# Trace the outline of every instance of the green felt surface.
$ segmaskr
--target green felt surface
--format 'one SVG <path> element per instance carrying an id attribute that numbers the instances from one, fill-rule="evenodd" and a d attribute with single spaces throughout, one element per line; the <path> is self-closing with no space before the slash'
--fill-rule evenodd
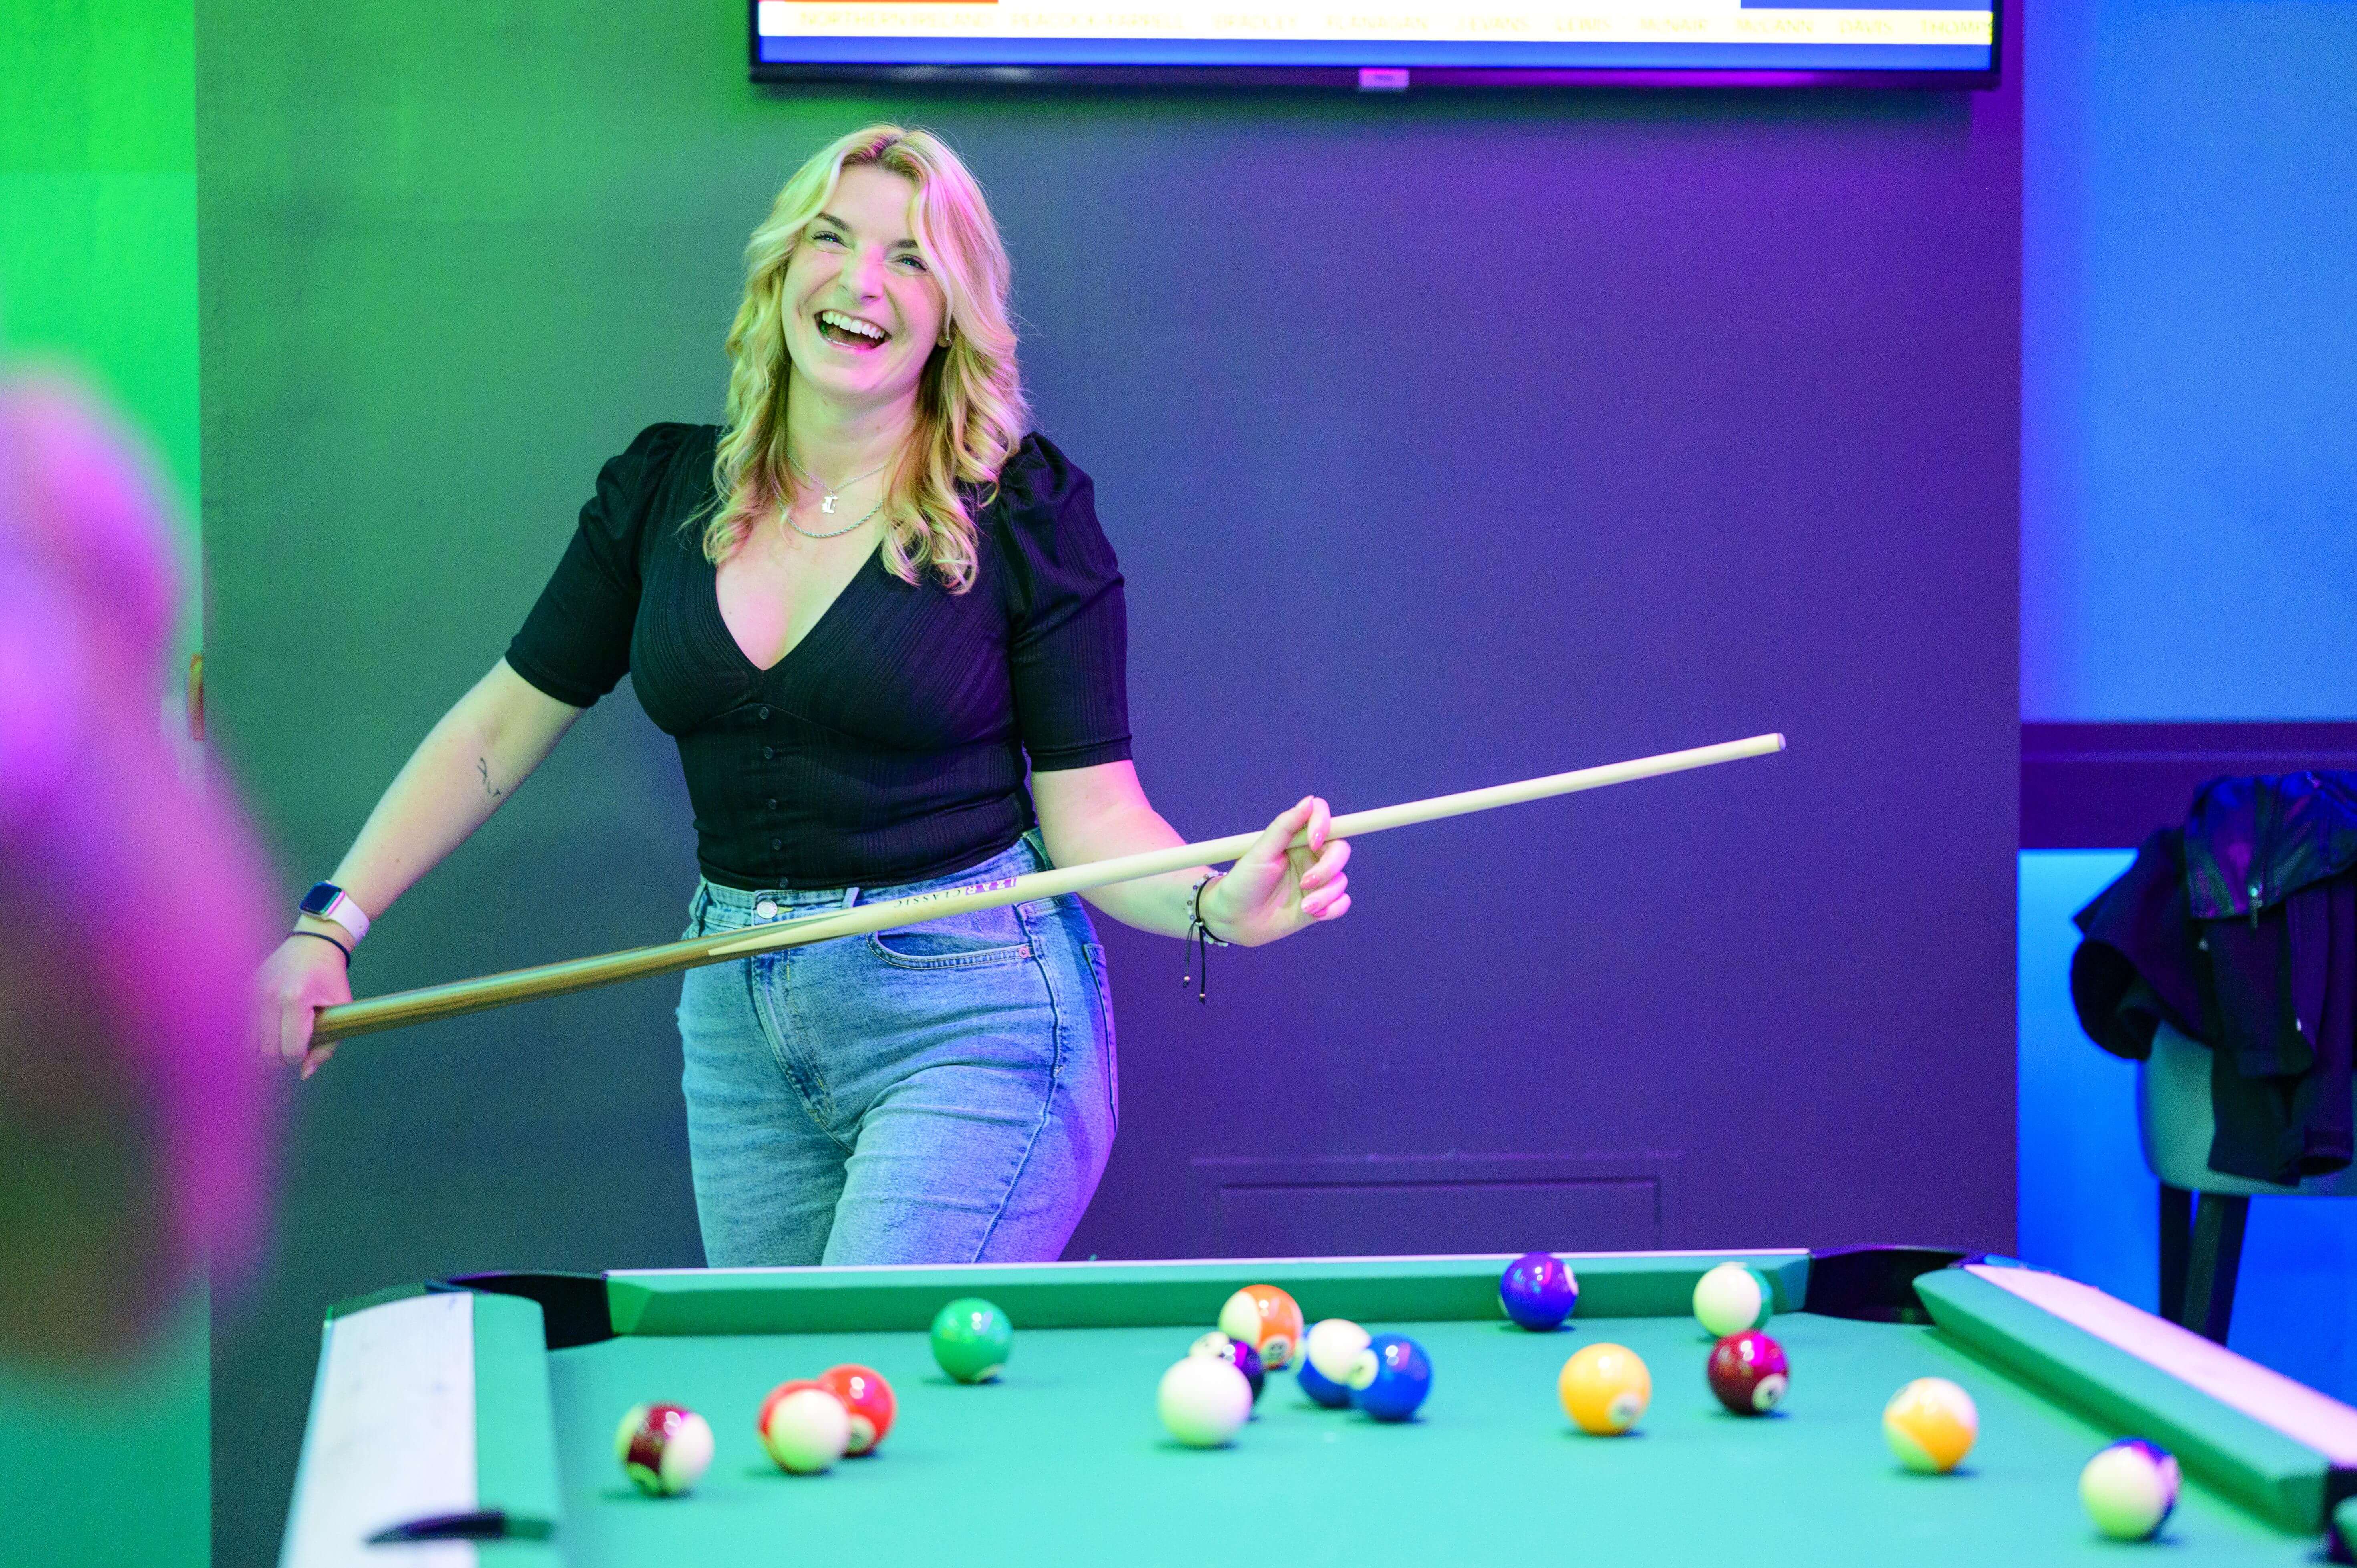
<path id="1" fill-rule="evenodd" d="M 647 1561 L 938 1563 L 1112 1562 L 1197 1567 L 1212 1556 L 1278 1554 L 1288 1564 L 1453 1562 L 1500 1550 L 1621 1563 L 1699 1562 L 1707 1552 L 1747 1565 L 1904 1560 L 1912 1568 L 1998 1561 L 2123 1563 L 2126 1548 L 2096 1537 L 2075 1499 L 2078 1469 L 2115 1433 L 2088 1423 L 1935 1329 L 1859 1324 L 1792 1313 L 1770 1326 L 1793 1359 L 1794 1387 L 1782 1412 L 1756 1422 L 1721 1412 L 1703 1383 L 1708 1340 L 1688 1317 L 1584 1317 L 1558 1335 L 1531 1336 L 1492 1318 L 1373 1324 L 1415 1334 L 1437 1368 L 1433 1395 L 1416 1423 L 1393 1427 L 1310 1406 L 1285 1373 L 1272 1379 L 1258 1418 L 1229 1450 L 1189 1452 L 1167 1440 L 1153 1413 L 1158 1374 L 1186 1349 L 1197 1326 L 1022 1330 L 1000 1383 L 959 1387 L 933 1368 L 921 1332 L 619 1338 L 549 1356 L 565 1493 L 564 1551 L 572 1568 Z M 816 1478 L 782 1476 L 761 1455 L 751 1427 L 759 1401 L 773 1382 L 849 1359 L 871 1363 L 892 1380 L 902 1402 L 899 1423 L 880 1453 Z M 714 1467 L 695 1494 L 673 1500 L 640 1498 L 615 1469 L 608 1442 L 619 1412 L 639 1400 L 678 1400 L 705 1413 L 718 1438 Z M 1927 1373 L 1955 1378 L 1979 1403 L 1983 1436 L 1961 1474 L 1924 1478 L 1899 1469 L 1879 1434 L 1880 1407 L 1904 1380 Z M 1555 1372 L 1573 1349 L 1607 1337 L 1636 1348 L 1654 1372 L 1654 1405 L 1635 1436 L 1602 1440 L 1573 1432 L 1555 1399 Z M 2282 1534 L 2225 1499 L 2193 1486 L 2152 1558 L 2176 1563 L 2294 1563 L 2313 1560 L 2314 1541 Z"/>
<path id="2" fill-rule="evenodd" d="M 954 1295 L 980 1295 L 998 1304 L 1019 1324 L 1040 1328 L 1211 1324 L 1243 1276 L 1291 1291 L 1311 1322 L 1323 1316 L 1362 1319 L 1497 1319 L 1499 1279 L 1512 1254 L 1429 1257 L 1270 1260 L 931 1268 L 668 1271 L 610 1274 L 608 1291 L 613 1327 L 625 1335 L 798 1333 L 928 1326 L 942 1302 Z M 1581 1313 L 1603 1316 L 1685 1316 L 1696 1281 L 1710 1268 L 1727 1260 L 1752 1263 L 1770 1280 L 1778 1310 L 1792 1310 L 1805 1297 L 1809 1260 L 1805 1251 L 1760 1251 L 1730 1252 L 1566 1254 L 1578 1273 Z"/>

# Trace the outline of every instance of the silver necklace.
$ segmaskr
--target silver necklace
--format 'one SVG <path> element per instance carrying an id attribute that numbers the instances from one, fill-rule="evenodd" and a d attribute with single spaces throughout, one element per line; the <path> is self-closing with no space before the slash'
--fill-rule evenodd
<path id="1" fill-rule="evenodd" d="M 821 540 L 841 537 L 862 527 L 881 510 L 884 501 L 880 500 L 853 523 L 838 530 L 822 532 L 814 532 L 802 528 L 793 519 L 791 501 L 781 510 L 781 514 L 791 530 L 807 539 Z"/>
<path id="2" fill-rule="evenodd" d="M 795 475 L 822 492 L 822 513 L 834 516 L 835 504 L 851 487 L 879 473 L 889 465 L 889 460 L 866 473 L 846 481 L 840 487 L 831 489 L 814 480 L 789 456 L 789 467 Z M 810 537 L 827 537 L 832 535 L 810 535 Z"/>

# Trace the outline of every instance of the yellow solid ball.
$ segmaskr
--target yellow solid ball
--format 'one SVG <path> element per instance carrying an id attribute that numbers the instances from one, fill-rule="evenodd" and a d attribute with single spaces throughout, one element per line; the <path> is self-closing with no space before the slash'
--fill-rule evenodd
<path id="1" fill-rule="evenodd" d="M 1583 1348 L 1567 1360 L 1559 1376 L 1558 1393 L 1566 1412 L 1581 1430 L 1597 1435 L 1613 1435 L 1627 1432 L 1636 1424 L 1651 1402 L 1651 1377 L 1645 1363 L 1631 1350 L 1617 1344 L 1599 1343 Z"/>
<path id="2" fill-rule="evenodd" d="M 1971 1398 L 1961 1387 L 1944 1379 L 1922 1377 L 1903 1387 L 1887 1405 L 1883 1418 L 1884 1434 L 1893 1453 L 1908 1469 L 1923 1473 L 1944 1473 L 1953 1469 L 1967 1455 L 1977 1436 L 1977 1412 Z"/>

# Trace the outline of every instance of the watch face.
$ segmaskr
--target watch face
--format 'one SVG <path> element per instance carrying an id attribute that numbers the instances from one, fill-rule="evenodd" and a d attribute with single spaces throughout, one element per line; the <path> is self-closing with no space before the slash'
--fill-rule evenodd
<path id="1" fill-rule="evenodd" d="M 322 882 L 314 886 L 305 897 L 298 907 L 302 912 L 315 916 L 323 916 L 341 893 L 341 889 L 330 883 Z"/>

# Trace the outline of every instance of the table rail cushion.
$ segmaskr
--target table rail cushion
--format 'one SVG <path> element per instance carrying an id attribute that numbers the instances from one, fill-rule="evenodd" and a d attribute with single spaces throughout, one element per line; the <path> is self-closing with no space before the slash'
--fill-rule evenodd
<path id="1" fill-rule="evenodd" d="M 1449 1257 L 1228 1260 L 1129 1264 L 1117 1262 L 617 1272 L 607 1276 L 614 1331 L 632 1335 L 768 1334 L 923 1329 L 944 1302 L 961 1294 L 985 1295 L 1022 1327 L 1049 1328 L 1196 1324 L 1215 1321 L 1225 1299 L 1243 1283 L 1269 1283 L 1294 1293 L 1308 1318 L 1343 1317 L 1372 1322 L 1500 1317 L 1499 1279 L 1512 1254 L 1478 1254 Z M 1752 1263 L 1769 1278 L 1779 1310 L 1797 1310 L 1806 1296 L 1809 1256 L 1802 1250 L 1566 1254 L 1580 1282 L 1579 1316 L 1662 1316 L 1689 1313 L 1695 1283 L 1708 1268 L 1727 1260 Z"/>
<path id="2" fill-rule="evenodd" d="M 475 1389 L 479 1509 L 498 1510 L 519 1521 L 544 1521 L 553 1528 L 561 1516 L 561 1488 L 556 1433 L 542 1313 L 535 1303 L 510 1296 L 477 1295 L 475 1316 Z M 514 1548 L 503 1545 L 501 1562 L 507 1562 Z"/>
<path id="3" fill-rule="evenodd" d="M 2190 1475 L 2234 1498 L 2278 1528 L 2309 1536 L 2322 1530 L 2335 1469 L 2329 1456 L 1988 1279 L 1975 1270 L 1959 1268 L 1921 1277 L 1914 1284 L 1938 1328 L 2003 1369 L 2047 1391 L 2116 1434 L 2145 1437 L 2173 1452 Z"/>

